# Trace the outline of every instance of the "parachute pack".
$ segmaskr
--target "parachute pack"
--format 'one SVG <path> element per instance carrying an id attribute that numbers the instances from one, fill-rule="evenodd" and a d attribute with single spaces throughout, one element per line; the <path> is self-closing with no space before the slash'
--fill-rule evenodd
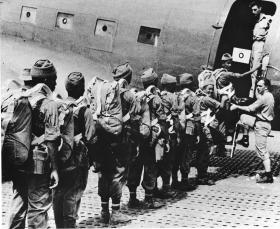
<path id="1" fill-rule="evenodd" d="M 92 113 L 94 118 L 103 129 L 107 132 L 116 135 L 120 134 L 122 130 L 123 119 L 121 101 L 120 94 L 119 85 L 116 81 L 110 82 L 101 79 L 97 77 L 93 77 L 93 78 L 90 82 L 86 92 L 86 97 L 90 106 L 90 109 Z"/>
<path id="2" fill-rule="evenodd" d="M 8 164 L 10 165 L 19 166 L 23 164 L 27 160 L 29 152 L 31 141 L 32 131 L 31 127 L 32 119 L 32 109 L 27 96 L 24 95 L 24 90 L 20 89 L 10 91 L 2 96 L 1 107 L 1 138 L 2 160 L 4 166 Z"/>
<path id="3" fill-rule="evenodd" d="M 8 165 L 16 168 L 24 164 L 28 158 L 30 151 L 32 145 L 33 149 L 34 173 L 39 174 L 44 172 L 43 165 L 44 161 L 47 161 L 48 155 L 47 148 L 41 145 L 44 141 L 44 135 L 36 136 L 32 133 L 32 120 L 33 110 L 37 108 L 39 102 L 46 98 L 56 101 L 58 106 L 59 122 L 62 138 L 59 150 L 60 150 L 59 154 L 63 160 L 67 160 L 73 148 L 73 137 L 66 128 L 73 124 L 72 119 L 72 112 L 71 108 L 72 104 L 61 100 L 54 97 L 52 91 L 44 84 L 40 83 L 30 89 L 18 89 L 10 91 L 2 97 L 1 106 L 1 136 L 3 161 L 7 162 Z M 68 147 L 64 147 L 67 143 Z"/>
<path id="4" fill-rule="evenodd" d="M 34 87 L 30 89 L 25 89 L 21 88 L 12 90 L 3 95 L 1 103 L 1 134 L 2 162 L 4 162 L 6 167 L 13 167 L 17 168 L 24 164 L 28 158 L 32 142 L 32 113 L 33 109 L 39 101 L 51 95 L 50 89 L 44 84 L 39 84 Z"/>

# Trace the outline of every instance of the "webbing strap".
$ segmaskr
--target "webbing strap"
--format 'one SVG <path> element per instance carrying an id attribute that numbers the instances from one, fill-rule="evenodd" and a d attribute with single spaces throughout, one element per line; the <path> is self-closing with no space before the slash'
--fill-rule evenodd
<path id="1" fill-rule="evenodd" d="M 209 125 L 215 118 L 215 115 L 211 116 L 211 110 L 209 109 L 206 111 L 201 112 L 201 122 L 204 123 L 205 126 Z"/>
<path id="2" fill-rule="evenodd" d="M 129 112 L 124 116 L 123 117 L 123 121 L 124 123 L 128 121 L 130 119 L 130 115 Z"/>
<path id="3" fill-rule="evenodd" d="M 44 134 L 39 137 L 34 136 L 34 138 L 32 142 L 31 143 L 32 146 L 38 145 L 42 144 L 45 140 L 45 135 Z"/>
<path id="4" fill-rule="evenodd" d="M 96 96 L 97 94 L 96 101 L 96 110 L 94 114 L 93 115 L 94 120 L 97 120 L 97 118 L 101 113 L 101 91 L 103 82 L 98 82 L 97 85 L 97 89 Z"/>
<path id="5" fill-rule="evenodd" d="M 74 142 L 79 142 L 81 140 L 83 136 L 82 137 L 82 133 L 80 133 L 74 136 Z"/>

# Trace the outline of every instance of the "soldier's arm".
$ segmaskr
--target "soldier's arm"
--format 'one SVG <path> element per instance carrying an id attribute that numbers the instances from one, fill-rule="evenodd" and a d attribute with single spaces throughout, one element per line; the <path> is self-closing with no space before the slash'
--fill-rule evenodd
<path id="1" fill-rule="evenodd" d="M 126 91 L 124 95 L 124 98 L 128 103 L 130 105 L 129 110 L 129 114 L 132 116 L 139 115 L 141 111 L 141 107 L 139 103 L 137 103 L 135 96 L 131 91 Z"/>
<path id="2" fill-rule="evenodd" d="M 250 70 L 246 72 L 241 74 L 239 73 L 233 73 L 231 72 L 233 77 L 236 78 L 240 78 L 250 75 L 254 72 L 258 70 L 260 67 L 261 69 L 262 64 L 260 64 L 256 66 Z"/>
<path id="3" fill-rule="evenodd" d="M 91 113 L 90 109 L 86 108 L 84 114 L 84 128 L 85 132 L 83 134 L 83 138 L 85 142 L 85 144 L 89 144 L 93 143 L 96 131 L 96 123 L 93 119 L 93 117 Z"/>
<path id="4" fill-rule="evenodd" d="M 191 98 L 193 110 L 193 115 L 195 128 L 198 136 L 200 136 L 202 131 L 201 124 L 200 106 L 200 102 L 198 98 L 194 96 L 191 97 Z"/>
<path id="5" fill-rule="evenodd" d="M 51 166 L 53 170 L 57 170 L 57 160 L 58 148 L 60 137 L 60 131 L 58 115 L 58 109 L 57 104 L 53 101 L 49 101 L 45 108 L 45 136 L 45 144 L 47 145 L 51 162 Z"/>
<path id="6" fill-rule="evenodd" d="M 210 108 L 212 111 L 216 112 L 220 109 L 223 108 L 221 103 L 214 99 L 209 97 L 204 97 L 203 102 L 204 103 L 206 107 Z"/>
<path id="7" fill-rule="evenodd" d="M 150 119 L 150 112 L 149 107 L 147 103 L 146 102 L 144 106 L 143 104 L 143 110 L 141 116 L 141 118 L 142 116 L 140 125 L 139 129 L 140 127 L 140 131 L 141 135 L 145 138 L 148 138 L 150 135 L 151 120 Z"/>
<path id="8" fill-rule="evenodd" d="M 260 98 L 255 101 L 255 102 L 248 106 L 242 106 L 233 104 L 230 109 L 230 110 L 234 110 L 238 109 L 246 112 L 254 112 L 263 105 L 263 101 L 262 98 Z"/>

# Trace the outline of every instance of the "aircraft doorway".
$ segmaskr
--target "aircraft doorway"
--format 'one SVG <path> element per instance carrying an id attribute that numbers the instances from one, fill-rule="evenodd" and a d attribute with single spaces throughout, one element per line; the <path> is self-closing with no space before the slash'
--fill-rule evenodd
<path id="1" fill-rule="evenodd" d="M 223 53 L 228 53 L 232 54 L 234 48 L 238 48 L 250 50 L 252 49 L 253 39 L 253 31 L 256 21 L 256 19 L 252 13 L 249 5 L 252 0 L 236 0 L 233 4 L 226 19 L 220 39 L 216 56 L 214 67 L 216 68 L 220 67 L 220 60 Z M 251 84 L 251 80 L 250 76 L 240 79 L 239 80 L 238 87 L 236 87 L 236 93 L 238 97 L 248 97 Z M 250 69 L 250 64 L 246 63 L 232 62 L 232 71 L 235 72 L 242 73 Z M 263 13 L 273 16 L 276 10 L 276 6 L 275 3 L 267 1 L 262 1 L 266 4 L 263 5 Z"/>

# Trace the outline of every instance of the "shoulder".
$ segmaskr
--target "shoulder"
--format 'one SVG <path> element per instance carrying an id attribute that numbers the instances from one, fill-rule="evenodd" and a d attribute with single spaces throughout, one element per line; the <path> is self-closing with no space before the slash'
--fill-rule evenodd
<path id="1" fill-rule="evenodd" d="M 263 14 L 260 20 L 260 21 L 263 20 L 267 22 L 267 23 L 271 23 L 272 21 L 272 16 L 264 14 Z"/>
<path id="2" fill-rule="evenodd" d="M 51 99 L 47 98 L 45 98 L 44 100 L 43 98 L 42 104 L 42 108 L 44 108 L 46 110 L 51 112 L 59 110 L 58 109 L 58 103 Z"/>
<path id="3" fill-rule="evenodd" d="M 274 101 L 274 97 L 272 93 L 271 92 L 267 92 L 264 94 L 264 98 L 265 100 Z"/>

